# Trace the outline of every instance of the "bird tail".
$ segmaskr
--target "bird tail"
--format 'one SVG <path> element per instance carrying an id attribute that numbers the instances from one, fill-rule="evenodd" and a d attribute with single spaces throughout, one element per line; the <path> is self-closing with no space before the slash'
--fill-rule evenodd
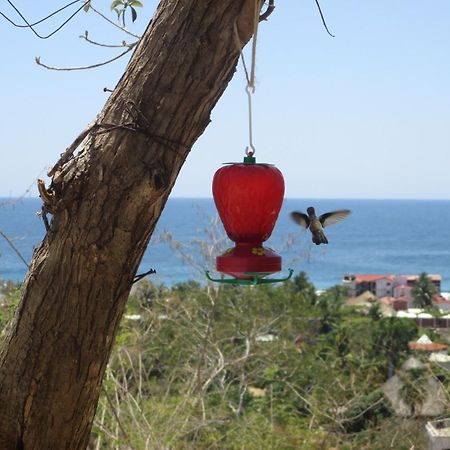
<path id="1" fill-rule="evenodd" d="M 320 230 L 313 234 L 313 235 L 312 239 L 313 243 L 317 245 L 324 244 L 328 244 L 328 241 L 323 231 L 321 230 Z"/>

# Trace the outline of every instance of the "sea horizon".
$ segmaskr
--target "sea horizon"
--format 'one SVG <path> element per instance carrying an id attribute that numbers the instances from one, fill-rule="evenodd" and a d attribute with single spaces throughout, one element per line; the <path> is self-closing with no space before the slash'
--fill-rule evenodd
<path id="1" fill-rule="evenodd" d="M 293 268 L 295 272 L 305 271 L 316 287 L 321 290 L 340 283 L 345 274 L 417 274 L 423 272 L 442 275 L 442 291 L 450 292 L 450 228 L 441 227 L 441 223 L 450 223 L 450 210 L 447 199 L 355 199 L 288 198 L 284 201 L 276 226 L 267 245 L 275 249 L 283 258 L 283 270 L 279 275 L 285 274 L 288 268 Z M 193 279 L 202 283 L 206 282 L 203 270 L 215 270 L 214 258 L 204 259 L 198 242 L 210 240 L 211 221 L 216 222 L 214 231 L 223 238 L 221 245 L 229 248 L 234 244 L 226 238 L 211 197 L 170 197 L 164 209 L 147 250 L 144 255 L 139 272 L 144 272 L 153 267 L 158 273 L 150 277 L 151 281 L 171 286 L 179 282 Z M 27 196 L 23 197 L 0 197 L 0 230 L 10 237 L 27 261 L 31 260 L 33 247 L 39 244 L 45 233 L 43 222 L 36 214 L 40 209 L 41 201 L 38 197 Z M 301 229 L 288 217 L 291 210 L 304 211 L 312 203 L 320 213 L 342 208 L 352 209 L 352 214 L 342 222 L 326 229 L 330 245 L 314 246 L 307 231 Z M 22 281 L 27 269 L 0 235 L 0 280 Z M 175 242 L 179 243 L 193 264 L 189 264 L 175 248 Z"/>
<path id="2" fill-rule="evenodd" d="M 424 198 L 404 197 L 406 198 L 398 197 L 328 197 L 293 197 L 285 196 L 283 200 L 326 200 L 337 201 L 339 200 L 372 201 L 437 201 L 450 202 L 450 198 Z M 33 199 L 37 200 L 41 197 L 37 195 L 5 196 L 0 194 L 0 207 L 2 200 L 12 200 Z M 208 196 L 169 196 L 168 200 L 173 199 L 202 200 L 213 199 L 212 195 Z"/>

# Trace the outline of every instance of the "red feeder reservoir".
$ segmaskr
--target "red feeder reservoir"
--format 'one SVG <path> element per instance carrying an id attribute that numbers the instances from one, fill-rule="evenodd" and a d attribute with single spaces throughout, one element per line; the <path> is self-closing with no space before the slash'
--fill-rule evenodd
<path id="1" fill-rule="evenodd" d="M 236 245 L 215 259 L 217 271 L 232 276 L 234 280 L 212 279 L 207 275 L 210 280 L 238 284 L 257 284 L 284 281 L 292 276 L 292 270 L 287 278 L 281 279 L 264 279 L 269 275 L 281 271 L 281 257 L 271 249 L 263 246 L 263 242 L 270 237 L 282 205 L 284 194 L 284 179 L 279 169 L 270 164 L 257 164 L 254 156 L 246 156 L 243 163 L 232 163 L 221 168 L 214 175 L 212 188 L 214 200 L 220 217 L 228 236 Z"/>

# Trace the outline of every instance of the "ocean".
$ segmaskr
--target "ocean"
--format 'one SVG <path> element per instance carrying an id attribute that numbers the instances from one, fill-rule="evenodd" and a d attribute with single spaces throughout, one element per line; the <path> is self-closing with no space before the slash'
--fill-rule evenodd
<path id="1" fill-rule="evenodd" d="M 283 273 L 290 267 L 296 272 L 305 271 L 318 290 L 341 283 L 343 275 L 352 273 L 395 274 L 416 274 L 423 272 L 442 275 L 442 291 L 450 291 L 450 201 L 406 200 L 286 199 L 268 245 L 283 256 Z M 214 275 L 214 256 L 233 244 L 225 236 L 212 199 L 170 198 L 165 208 L 141 264 L 140 273 L 153 268 L 158 272 L 150 277 L 152 281 L 172 286 L 176 283 L 192 279 L 205 283 L 204 269 L 210 269 Z M 28 262 L 31 258 L 33 247 L 39 244 L 45 233 L 43 221 L 36 214 L 40 209 L 40 199 L 32 198 L 16 199 L 0 198 L 0 231 L 7 235 Z M 347 208 L 352 210 L 352 214 L 342 222 L 326 229 L 329 245 L 316 246 L 312 244 L 310 234 L 296 225 L 289 217 L 289 212 L 293 210 L 305 211 L 308 206 L 315 206 L 318 213 Z M 26 267 L 1 235 L 0 237 L 0 279 L 20 282 L 26 274 Z"/>

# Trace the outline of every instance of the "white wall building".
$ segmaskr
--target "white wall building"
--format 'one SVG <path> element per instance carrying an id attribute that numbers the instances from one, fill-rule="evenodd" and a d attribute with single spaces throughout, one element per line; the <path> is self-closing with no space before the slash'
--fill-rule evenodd
<path id="1" fill-rule="evenodd" d="M 367 291 L 371 292 L 379 298 L 386 297 L 400 298 L 404 297 L 407 298 L 412 296 L 412 290 L 419 275 L 367 274 L 349 274 L 344 276 L 343 280 L 343 284 L 349 288 L 349 294 L 352 298 L 358 296 Z M 440 293 L 441 285 L 441 275 L 428 275 L 435 286 L 438 294 Z"/>

